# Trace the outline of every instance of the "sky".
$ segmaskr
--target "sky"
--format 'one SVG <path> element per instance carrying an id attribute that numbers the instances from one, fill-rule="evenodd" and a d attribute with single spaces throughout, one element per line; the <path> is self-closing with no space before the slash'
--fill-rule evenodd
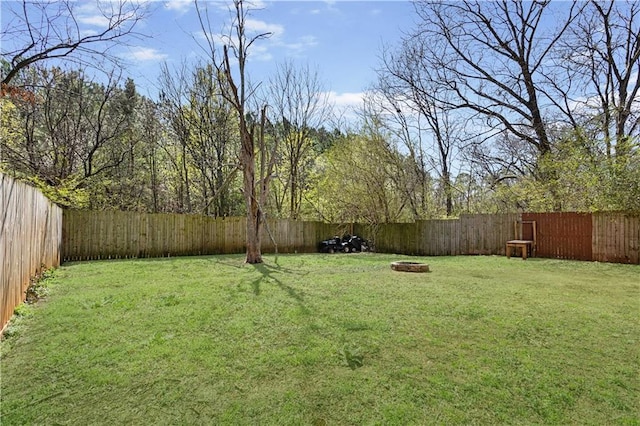
<path id="1" fill-rule="evenodd" d="M 316 70 L 332 101 L 339 107 L 360 105 L 363 92 L 376 80 L 376 69 L 383 46 L 397 44 L 404 31 L 411 27 L 413 19 L 413 5 L 408 1 L 260 1 L 247 20 L 251 30 L 273 33 L 270 38 L 256 42 L 249 53 L 248 68 L 252 81 L 265 81 L 274 73 L 277 64 L 290 60 Z M 191 62 L 206 58 L 206 54 L 199 44 L 203 41 L 194 3 L 188 0 L 153 2 L 149 16 L 138 30 L 150 35 L 149 39 L 135 40 L 121 55 L 129 62 L 128 71 L 137 84 L 140 93 L 153 97 L 157 95 L 157 79 L 162 61 L 166 61 L 170 68 L 179 66 L 183 60 Z M 213 31 L 223 32 L 230 15 L 228 2 L 209 1 L 202 3 L 210 13 Z"/>
<path id="2" fill-rule="evenodd" d="M 375 82 L 383 46 L 397 45 L 405 31 L 410 29 L 415 18 L 413 6 L 409 0 L 363 1 L 337 0 L 311 1 L 245 0 L 251 10 L 247 20 L 248 30 L 254 32 L 270 32 L 271 36 L 252 45 L 247 66 L 252 82 L 267 81 L 275 72 L 277 65 L 289 61 L 315 70 L 332 103 L 340 109 L 361 106 L 363 92 Z M 207 59 L 203 46 L 204 40 L 193 0 L 125 0 L 146 5 L 148 12 L 144 20 L 136 24 L 135 31 L 145 36 L 129 39 L 126 45 L 118 46 L 109 51 L 120 58 L 124 64 L 123 75 L 134 79 L 139 93 L 156 99 L 159 93 L 158 82 L 161 66 L 165 62 L 171 70 L 185 62 L 193 64 Z M 3 32 L 9 27 L 23 33 L 23 38 L 4 35 L 0 45 L 3 52 L 22 47 L 28 40 L 21 21 L 12 19 L 13 11 L 22 11 L 21 1 L 13 0 L 0 0 L 0 20 Z M 105 27 L 105 18 L 100 12 L 96 0 L 70 0 L 81 34 L 95 34 Z M 210 31 L 219 34 L 228 33 L 232 2 L 228 0 L 199 0 L 200 7 L 208 10 L 211 24 Z M 64 3 L 51 0 L 39 4 L 50 11 L 56 12 Z M 61 17 L 56 18 L 58 25 L 65 25 L 66 10 L 62 9 Z M 100 0 L 103 7 L 110 7 L 109 0 Z M 49 59 L 48 66 L 60 65 Z M 37 14 L 29 17 L 37 23 Z"/>

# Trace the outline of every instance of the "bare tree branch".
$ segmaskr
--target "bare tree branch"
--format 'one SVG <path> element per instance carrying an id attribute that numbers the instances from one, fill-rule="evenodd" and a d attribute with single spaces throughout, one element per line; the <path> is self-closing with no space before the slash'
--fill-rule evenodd
<path id="1" fill-rule="evenodd" d="M 38 62 L 54 59 L 61 59 L 85 65 L 95 65 L 95 60 L 104 59 L 117 62 L 117 58 L 109 53 L 113 46 L 126 42 L 129 37 L 142 37 L 140 33 L 135 33 L 135 28 L 139 22 L 145 18 L 146 10 L 142 3 L 126 0 L 97 2 L 96 16 L 101 28 L 97 31 L 82 24 L 83 17 L 77 9 L 78 3 L 68 0 L 54 2 L 29 1 L 23 0 L 20 8 L 8 11 L 9 17 L 3 17 L 2 36 L 3 42 L 2 57 L 9 65 L 9 69 L 2 77 L 2 86 L 8 86 L 20 71 Z"/>

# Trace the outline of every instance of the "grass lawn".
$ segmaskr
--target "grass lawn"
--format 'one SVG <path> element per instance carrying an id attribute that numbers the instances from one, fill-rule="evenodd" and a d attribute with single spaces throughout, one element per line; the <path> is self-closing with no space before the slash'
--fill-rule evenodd
<path id="1" fill-rule="evenodd" d="M 331 425 L 354 424 L 640 424 L 640 266 L 496 257 L 451 257 L 417 258 L 430 264 L 431 273 L 415 274 L 391 271 L 390 261 L 417 259 L 379 254 L 316 255 L 266 256 L 266 265 L 242 265 L 243 256 L 224 256 L 73 263 L 64 265 L 47 280 L 48 297 L 34 306 L 21 307 L 1 346 L 1 425 L 34 424 L 280 424 Z"/>

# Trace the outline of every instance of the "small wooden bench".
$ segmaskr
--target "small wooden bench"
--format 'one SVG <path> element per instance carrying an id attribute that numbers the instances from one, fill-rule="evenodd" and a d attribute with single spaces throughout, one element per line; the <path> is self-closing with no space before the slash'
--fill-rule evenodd
<path id="1" fill-rule="evenodd" d="M 526 260 L 529 250 L 533 245 L 534 241 L 528 240 L 510 240 L 512 241 L 507 241 L 506 246 L 506 254 L 507 258 L 511 258 L 512 250 L 514 249 L 521 248 L 521 255 L 523 260 Z"/>

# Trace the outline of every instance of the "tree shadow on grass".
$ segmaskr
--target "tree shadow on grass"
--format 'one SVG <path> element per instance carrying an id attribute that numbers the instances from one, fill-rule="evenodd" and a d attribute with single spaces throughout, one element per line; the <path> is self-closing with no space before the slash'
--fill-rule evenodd
<path id="1" fill-rule="evenodd" d="M 310 311 L 305 304 L 304 296 L 303 293 L 280 280 L 277 275 L 282 273 L 289 274 L 296 274 L 304 276 L 308 274 L 308 272 L 302 273 L 291 269 L 285 268 L 276 263 L 276 267 L 263 263 L 251 265 L 251 266 L 262 275 L 255 280 L 251 284 L 255 295 L 260 295 L 261 291 L 261 284 L 266 283 L 274 283 L 290 297 L 297 302 L 304 313 L 310 313 Z"/>
<path id="2" fill-rule="evenodd" d="M 243 257 L 242 259 L 239 255 L 215 255 L 209 259 L 217 264 L 230 267 L 237 269 L 241 269 L 244 265 Z"/>

